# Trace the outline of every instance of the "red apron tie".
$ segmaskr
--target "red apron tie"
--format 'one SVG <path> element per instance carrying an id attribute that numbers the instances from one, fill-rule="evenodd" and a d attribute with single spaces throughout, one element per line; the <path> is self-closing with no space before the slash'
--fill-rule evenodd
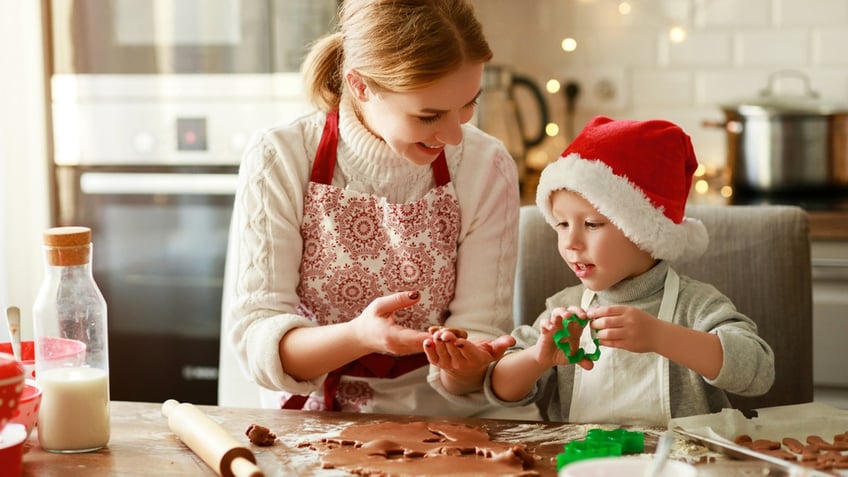
<path id="1" fill-rule="evenodd" d="M 377 353 L 373 353 L 362 357 L 340 368 L 329 373 L 324 383 L 323 390 L 325 405 L 327 410 L 340 411 L 340 406 L 336 398 L 336 393 L 343 375 L 358 377 L 389 378 L 395 378 L 429 364 L 424 352 L 400 357 L 395 357 Z M 307 400 L 307 396 L 301 395 L 293 395 L 282 405 L 282 409 L 302 409 Z"/>

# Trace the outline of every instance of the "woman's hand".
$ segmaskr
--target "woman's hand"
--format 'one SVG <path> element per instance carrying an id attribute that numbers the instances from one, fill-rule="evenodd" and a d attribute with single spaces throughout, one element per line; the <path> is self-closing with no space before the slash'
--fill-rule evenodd
<path id="1" fill-rule="evenodd" d="M 403 355 L 421 352 L 424 340 L 429 337 L 429 333 L 408 329 L 395 323 L 395 312 L 416 303 L 419 299 L 419 292 L 402 292 L 378 298 L 371 302 L 361 314 L 351 321 L 321 326 L 307 326 L 295 328 L 286 333 L 280 341 L 279 352 L 281 363 L 286 372 L 296 379 L 302 381 L 314 379 L 321 375 L 341 367 L 361 357 L 375 352 L 396 355 Z"/>
<path id="2" fill-rule="evenodd" d="M 443 329 L 436 332 L 424 341 L 424 351 L 430 363 L 443 369 L 457 372 L 483 370 L 492 362 L 500 358 L 509 347 L 515 344 L 515 340 L 511 335 L 506 335 L 490 340 L 477 340 L 473 341 L 455 336 L 451 331 Z"/>
<path id="3" fill-rule="evenodd" d="M 414 305 L 421 298 L 418 291 L 413 292 L 402 292 L 377 298 L 368 305 L 359 316 L 351 322 L 354 326 L 356 335 L 372 352 L 385 353 L 396 355 L 406 355 L 421 352 L 424 341 L 430 337 L 429 333 L 404 327 L 395 323 L 395 311 Z"/>
<path id="4" fill-rule="evenodd" d="M 515 339 L 509 335 L 504 335 L 494 339 L 470 340 L 458 337 L 448 329 L 443 329 L 435 332 L 431 337 L 424 341 L 424 351 L 430 363 L 441 368 L 441 380 L 446 389 L 455 394 L 464 394 L 481 389 L 485 372 L 489 364 L 503 356 L 506 350 L 515 343 Z"/>

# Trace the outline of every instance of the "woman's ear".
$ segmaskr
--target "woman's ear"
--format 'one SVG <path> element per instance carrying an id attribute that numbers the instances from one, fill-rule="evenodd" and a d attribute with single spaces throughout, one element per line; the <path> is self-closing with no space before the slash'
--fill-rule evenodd
<path id="1" fill-rule="evenodd" d="M 368 100 L 368 86 L 362 77 L 354 70 L 350 70 L 345 75 L 345 82 L 350 92 L 358 101 L 363 102 Z"/>

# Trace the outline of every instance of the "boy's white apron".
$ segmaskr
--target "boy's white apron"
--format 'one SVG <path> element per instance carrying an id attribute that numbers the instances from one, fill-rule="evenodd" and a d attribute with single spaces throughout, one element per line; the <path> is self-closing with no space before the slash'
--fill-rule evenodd
<path id="1" fill-rule="evenodd" d="M 634 353 L 626 350 L 604 347 L 598 360 L 591 371 L 575 366 L 574 384 L 569 415 L 569 422 L 594 423 L 617 423 L 626 422 L 634 424 L 665 426 L 670 418 L 668 359 L 654 353 Z M 666 277 L 662 300 L 657 318 L 666 322 L 672 321 L 679 290 L 679 275 L 670 267 Z M 594 345 L 591 340 L 590 328 L 588 325 L 581 336 L 581 348 L 592 352 Z M 587 309 L 596 295 L 592 290 L 585 289 L 580 307 Z"/>

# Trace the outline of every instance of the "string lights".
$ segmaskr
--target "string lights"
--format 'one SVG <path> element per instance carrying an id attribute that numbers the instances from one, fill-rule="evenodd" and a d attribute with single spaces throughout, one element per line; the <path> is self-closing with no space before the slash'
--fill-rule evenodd
<path id="1" fill-rule="evenodd" d="M 685 41 L 688 33 L 686 25 L 691 25 L 699 3 L 707 0 L 686 0 L 687 4 L 682 19 L 677 18 L 673 18 L 663 12 L 659 12 L 646 2 L 635 3 L 631 1 L 611 0 L 617 3 L 617 12 L 624 17 L 638 11 L 661 18 L 666 23 L 670 25 L 668 28 L 668 36 L 671 42 L 677 43 L 681 43 Z M 561 42 L 561 49 L 567 53 L 574 52 L 578 46 L 578 41 L 572 37 L 566 37 Z"/>
<path id="2" fill-rule="evenodd" d="M 686 25 L 692 25 L 698 8 L 710 0 L 666 0 L 670 6 L 677 8 L 676 14 L 671 14 L 658 8 L 658 3 L 662 0 L 577 0 L 584 3 L 614 2 L 616 13 L 622 16 L 637 14 L 652 17 L 659 18 L 662 24 L 667 25 L 667 33 L 670 43 L 682 43 L 686 41 L 688 33 Z M 555 149 L 562 146 L 563 139 L 560 134 L 564 129 L 555 122 L 550 122 L 545 127 L 546 134 L 558 143 L 552 147 Z M 560 43 L 561 50 L 567 54 L 575 52 L 579 46 L 578 38 L 569 36 L 562 39 Z M 530 153 L 534 162 L 541 167 L 549 160 L 548 153 L 541 148 Z M 551 94 L 558 94 L 564 88 L 558 79 L 549 79 L 545 84 L 546 91 Z M 712 176 L 711 171 L 701 171 L 701 180 L 708 179 Z M 565 134 L 572 134 L 568 123 L 570 119 L 566 117 Z M 733 193 L 729 191 L 722 191 L 722 195 Z M 701 187 L 706 186 L 709 181 L 705 180 Z M 686 6 L 681 6 L 684 1 Z"/>

